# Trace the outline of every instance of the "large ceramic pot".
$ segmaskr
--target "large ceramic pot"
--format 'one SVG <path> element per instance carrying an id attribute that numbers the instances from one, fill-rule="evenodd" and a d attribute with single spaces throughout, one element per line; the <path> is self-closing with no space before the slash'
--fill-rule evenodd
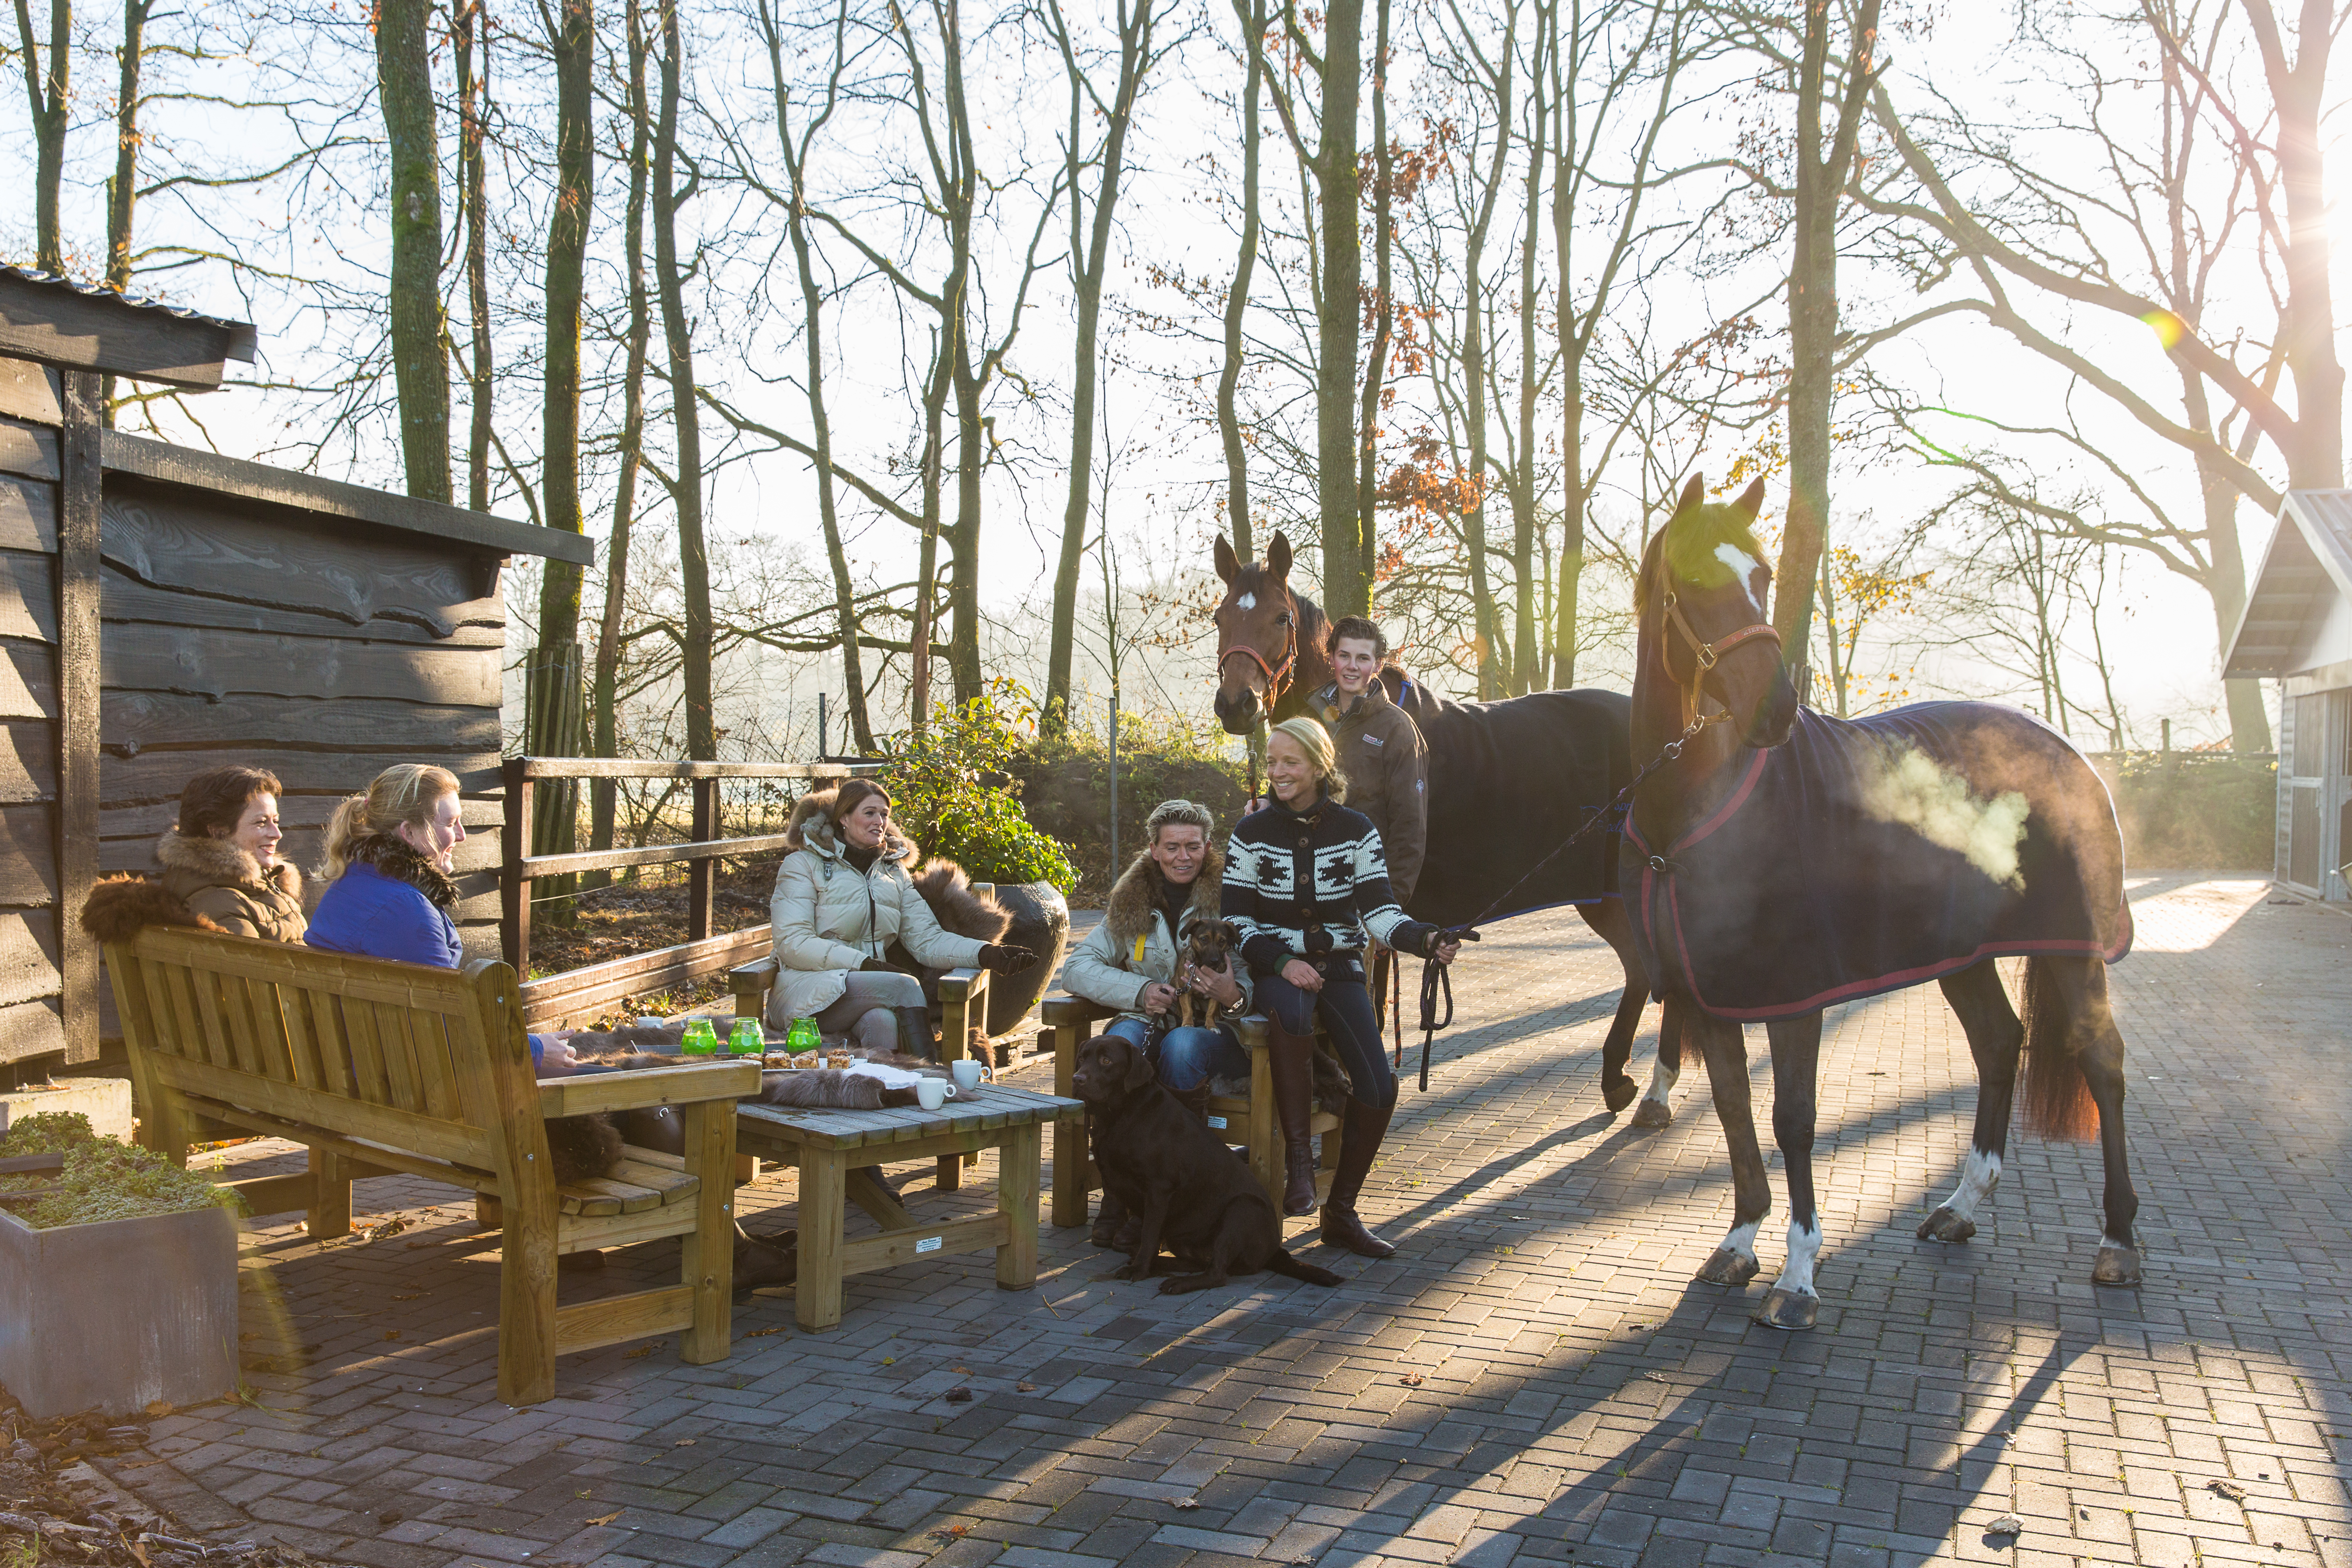
<path id="1" fill-rule="evenodd" d="M 1070 921 L 1066 901 L 1049 881 L 994 885 L 994 897 L 1013 916 L 1013 922 L 1001 942 L 1038 953 L 1041 962 L 1021 974 L 991 978 L 986 1027 L 992 1037 L 1008 1032 L 1026 1015 L 1051 984 L 1067 951 Z"/>

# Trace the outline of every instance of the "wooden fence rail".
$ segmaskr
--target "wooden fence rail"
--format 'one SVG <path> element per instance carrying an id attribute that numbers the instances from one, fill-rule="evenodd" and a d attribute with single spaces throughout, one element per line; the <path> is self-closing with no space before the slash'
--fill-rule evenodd
<path id="1" fill-rule="evenodd" d="M 719 858 L 757 854 L 785 847 L 785 835 L 767 834 L 730 838 L 720 836 L 720 785 L 730 780 L 827 782 L 878 773 L 879 763 L 754 763 L 567 758 L 520 757 L 506 759 L 501 935 L 504 956 L 520 976 L 530 973 L 531 882 L 538 878 L 671 863 L 688 864 L 688 940 L 681 944 L 522 984 L 527 1026 L 550 1028 L 601 1011 L 628 995 L 667 989 L 758 959 L 770 946 L 766 925 L 714 935 L 715 861 Z M 623 779 L 682 781 L 691 784 L 690 839 L 685 843 L 555 855 L 533 855 L 533 786 L 539 782 Z"/>

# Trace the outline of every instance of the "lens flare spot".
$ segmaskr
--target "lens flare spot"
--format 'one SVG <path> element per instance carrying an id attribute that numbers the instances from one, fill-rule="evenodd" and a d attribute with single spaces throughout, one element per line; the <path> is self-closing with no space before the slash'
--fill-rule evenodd
<path id="1" fill-rule="evenodd" d="M 2187 334 L 2187 324 L 2176 314 L 2168 310 L 2158 310 L 2147 312 L 2140 318 L 2156 334 L 2161 346 L 2168 352 L 2176 347 Z"/>

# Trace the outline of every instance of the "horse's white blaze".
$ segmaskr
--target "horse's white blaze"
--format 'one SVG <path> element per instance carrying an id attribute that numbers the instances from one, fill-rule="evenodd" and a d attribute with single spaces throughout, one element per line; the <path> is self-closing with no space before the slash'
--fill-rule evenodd
<path id="1" fill-rule="evenodd" d="M 1255 610 L 1257 602 L 1254 593 L 1244 593 L 1235 600 L 1236 608 L 1245 611 Z"/>
<path id="2" fill-rule="evenodd" d="M 1759 1221 L 1734 1226 L 1727 1234 L 1719 1247 L 1752 1259 L 1755 1254 L 1755 1243 L 1759 1226 Z"/>
<path id="3" fill-rule="evenodd" d="M 1756 607 L 1753 588 L 1757 575 L 1764 570 L 1761 564 L 1736 545 L 1727 542 L 1718 544 L 1715 552 L 1717 558 L 1732 574 L 1744 595 L 1748 597 L 1751 607 Z"/>
<path id="4" fill-rule="evenodd" d="M 1791 1294 L 1812 1296 L 1817 1294 L 1814 1280 L 1815 1265 L 1822 1245 L 1822 1234 L 1817 1219 L 1811 1226 L 1792 1220 L 1788 1232 L 1787 1253 L 1783 1269 L 1776 1282 L 1776 1288 Z"/>
<path id="5" fill-rule="evenodd" d="M 1679 1078 L 1679 1068 L 1667 1063 L 1663 1057 L 1654 1059 L 1654 1071 L 1650 1085 L 1643 1098 L 1664 1106 L 1669 1105 L 1671 1093 Z"/>
<path id="6" fill-rule="evenodd" d="M 1972 1148 L 1965 1163 L 1958 1185 L 1943 1205 L 1959 1218 L 1972 1221 L 1977 1206 L 1990 1196 L 2000 1179 L 2002 1163 L 2000 1153 Z"/>

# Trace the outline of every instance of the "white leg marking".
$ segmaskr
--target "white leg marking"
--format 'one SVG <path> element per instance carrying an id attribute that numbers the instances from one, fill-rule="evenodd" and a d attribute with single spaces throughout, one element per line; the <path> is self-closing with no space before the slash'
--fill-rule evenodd
<path id="1" fill-rule="evenodd" d="M 1990 1197 L 2000 1179 L 2002 1163 L 2000 1154 L 1972 1148 L 1967 1158 L 1958 1185 L 1943 1205 L 1958 1218 L 1972 1221 L 1977 1206 Z"/>
<path id="2" fill-rule="evenodd" d="M 1679 1079 L 1679 1068 L 1670 1065 L 1661 1057 L 1654 1059 L 1653 1077 L 1643 1099 L 1671 1108 L 1671 1093 Z"/>
<path id="3" fill-rule="evenodd" d="M 1749 1222 L 1745 1224 L 1737 1225 L 1728 1231 L 1720 1245 L 1720 1248 L 1751 1259 L 1755 1254 L 1755 1242 L 1760 1222 Z"/>
<path id="4" fill-rule="evenodd" d="M 1793 1220 L 1789 1226 L 1786 1258 L 1783 1268 L 1776 1283 L 1776 1289 L 1794 1295 L 1815 1296 L 1814 1270 L 1822 1238 L 1817 1219 L 1810 1227 Z"/>

